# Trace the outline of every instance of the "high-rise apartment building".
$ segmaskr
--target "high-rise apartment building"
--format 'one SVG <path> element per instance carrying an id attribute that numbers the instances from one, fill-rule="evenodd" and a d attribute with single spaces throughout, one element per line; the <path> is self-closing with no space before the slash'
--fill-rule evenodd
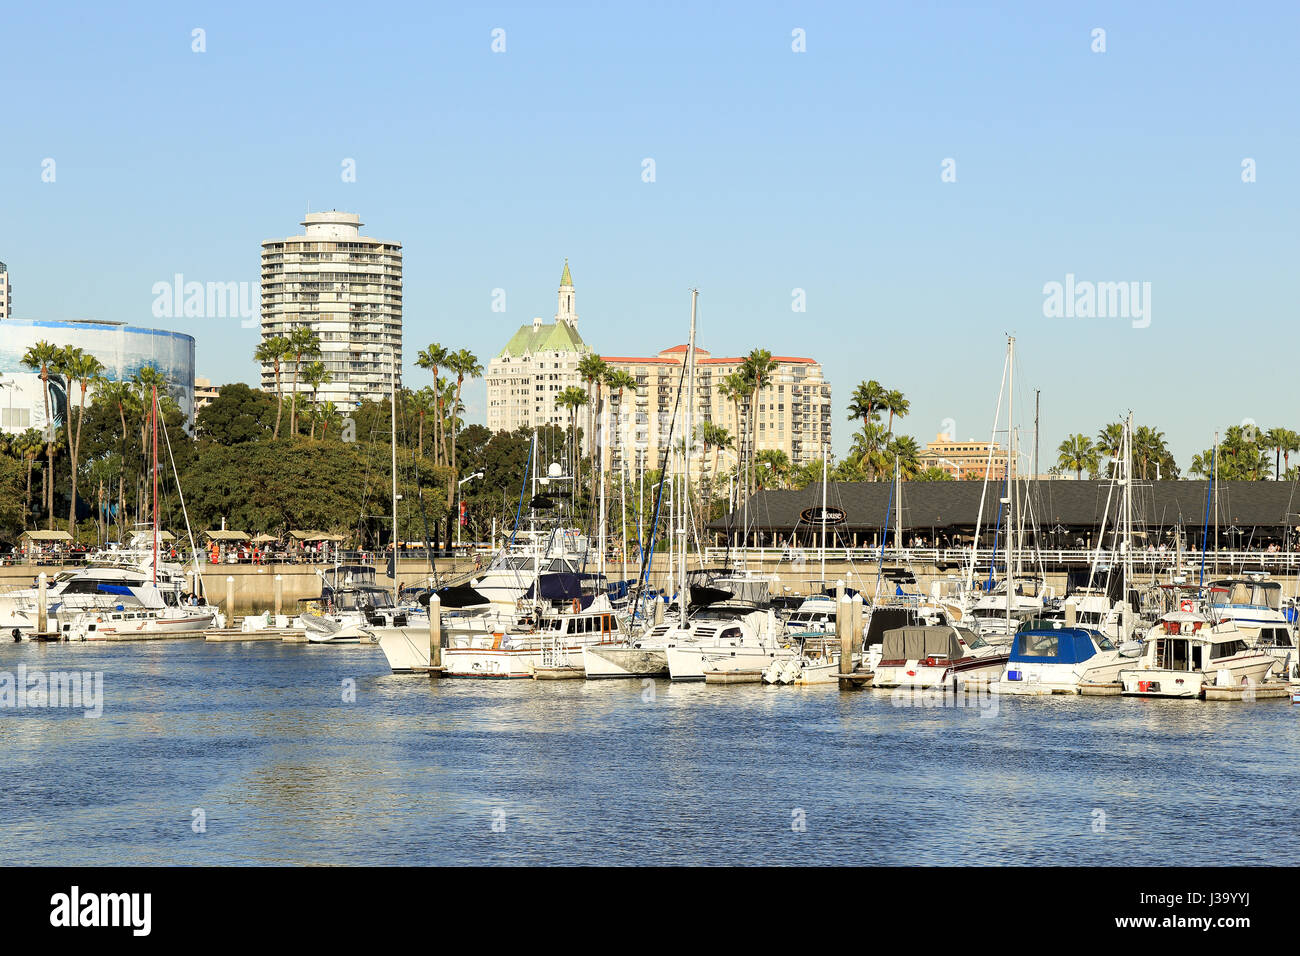
<path id="1" fill-rule="evenodd" d="M 10 278 L 5 264 L 0 261 L 0 319 L 6 319 L 12 317 L 12 290 Z"/>
<path id="2" fill-rule="evenodd" d="M 397 382 L 400 388 L 402 361 L 402 244 L 361 236 L 359 215 L 332 211 L 306 214 L 304 235 L 262 242 L 261 329 L 263 339 L 288 335 L 295 326 L 309 326 L 319 337 L 321 352 L 319 358 L 330 378 L 315 391 L 315 399 L 352 407 L 366 400 L 383 400 L 389 395 L 391 369 L 395 361 Z M 281 364 L 281 388 L 287 392 L 293 390 L 294 364 L 292 357 Z M 262 387 L 273 391 L 276 387 L 274 368 L 270 363 L 262 365 Z M 311 395 L 312 389 L 299 375 L 298 391 Z"/>

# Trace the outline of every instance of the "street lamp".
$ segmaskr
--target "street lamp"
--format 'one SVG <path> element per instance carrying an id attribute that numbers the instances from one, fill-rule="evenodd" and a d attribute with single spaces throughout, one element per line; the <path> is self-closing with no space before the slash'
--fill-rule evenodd
<path id="1" fill-rule="evenodd" d="M 459 547 L 461 543 L 461 527 L 463 522 L 463 518 L 461 514 L 461 486 L 470 481 L 483 478 L 484 476 L 483 472 L 476 472 L 457 482 L 457 507 L 456 530 L 456 546 Z"/>

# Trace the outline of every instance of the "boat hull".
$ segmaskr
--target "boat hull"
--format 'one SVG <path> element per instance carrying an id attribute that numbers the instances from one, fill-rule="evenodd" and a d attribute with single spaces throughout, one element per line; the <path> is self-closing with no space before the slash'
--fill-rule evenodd
<path id="1" fill-rule="evenodd" d="M 669 670 L 666 649 L 607 646 L 588 646 L 583 648 L 583 665 L 587 679 L 601 679 L 669 677 Z"/>

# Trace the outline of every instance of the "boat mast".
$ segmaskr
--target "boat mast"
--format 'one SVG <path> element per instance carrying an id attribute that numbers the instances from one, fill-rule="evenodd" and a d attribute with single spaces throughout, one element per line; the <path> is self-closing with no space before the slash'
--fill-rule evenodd
<path id="1" fill-rule="evenodd" d="M 396 356 L 395 347 L 390 350 L 390 392 L 392 492 L 392 532 L 393 566 L 393 595 L 394 605 L 398 604 L 398 520 L 397 503 L 398 499 L 397 486 L 396 416 Z"/>
<path id="2" fill-rule="evenodd" d="M 156 587 L 159 555 L 158 542 L 159 537 L 158 522 L 158 430 L 157 413 L 158 409 L 157 388 L 154 384 L 151 389 L 152 442 L 153 490 L 153 543 L 152 582 Z"/>
<path id="3" fill-rule="evenodd" d="M 695 399 L 695 344 L 698 289 L 691 289 L 691 313 L 687 352 L 687 395 L 682 452 L 682 504 L 680 510 L 681 532 L 681 545 L 679 558 L 680 578 L 680 621 L 685 625 L 688 613 L 687 563 L 687 515 L 689 499 L 689 460 L 693 442 L 693 411 Z"/>
<path id="4" fill-rule="evenodd" d="M 827 507 L 827 477 L 829 444 L 824 442 L 822 487 L 821 537 L 820 574 L 821 584 L 824 590 L 826 584 L 825 574 Z"/>
<path id="5" fill-rule="evenodd" d="M 1007 462 L 1007 517 L 1008 527 L 1006 555 L 1006 620 L 1008 635 L 1014 634 L 1012 627 L 1012 604 L 1014 587 L 1013 578 L 1013 551 L 1017 550 L 1018 543 L 1015 532 L 1014 485 L 1015 480 L 1014 437 L 1014 336 L 1008 336 L 1008 439 Z"/>

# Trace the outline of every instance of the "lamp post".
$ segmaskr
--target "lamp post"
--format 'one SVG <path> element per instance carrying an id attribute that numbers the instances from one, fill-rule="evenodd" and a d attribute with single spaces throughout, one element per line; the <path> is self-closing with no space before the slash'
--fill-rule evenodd
<path id="1" fill-rule="evenodd" d="M 461 534 L 462 516 L 460 512 L 461 492 L 461 486 L 466 483 L 473 480 L 480 479 L 484 476 L 483 472 L 476 472 L 457 482 L 457 506 L 456 529 L 456 546 L 459 547 L 461 543 Z"/>

